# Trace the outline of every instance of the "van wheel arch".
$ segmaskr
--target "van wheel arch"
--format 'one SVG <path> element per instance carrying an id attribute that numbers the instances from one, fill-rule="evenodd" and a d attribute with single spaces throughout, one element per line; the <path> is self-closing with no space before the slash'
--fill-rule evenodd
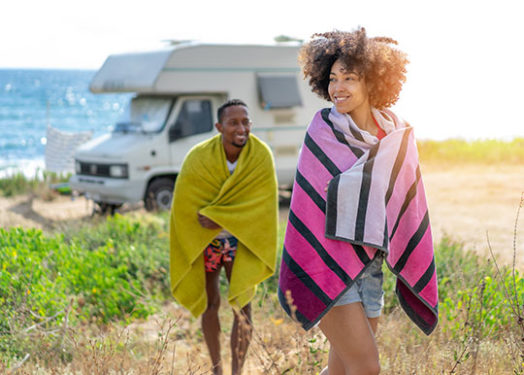
<path id="1" fill-rule="evenodd" d="M 147 211 L 153 211 L 157 210 L 162 211 L 166 211 L 170 209 L 171 205 L 174 186 L 177 175 L 163 175 L 161 176 L 156 176 L 150 179 L 147 186 L 144 198 L 144 206 Z"/>

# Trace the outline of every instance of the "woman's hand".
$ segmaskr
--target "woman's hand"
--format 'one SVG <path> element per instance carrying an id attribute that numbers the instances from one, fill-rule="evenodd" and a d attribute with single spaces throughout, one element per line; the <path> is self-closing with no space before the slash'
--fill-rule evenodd
<path id="1" fill-rule="evenodd" d="M 198 213 L 198 220 L 201 226 L 208 229 L 219 229 L 222 227 L 207 217 Z"/>

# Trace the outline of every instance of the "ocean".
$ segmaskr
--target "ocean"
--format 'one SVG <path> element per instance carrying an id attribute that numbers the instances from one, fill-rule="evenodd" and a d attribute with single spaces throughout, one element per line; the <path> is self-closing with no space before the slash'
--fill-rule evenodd
<path id="1" fill-rule="evenodd" d="M 30 176 L 43 169 L 46 140 L 46 129 L 48 124 L 55 128 L 65 132 L 76 132 L 91 131 L 95 137 L 110 131 L 122 114 L 131 94 L 92 94 L 89 90 L 89 84 L 96 71 L 56 70 L 0 69 L 0 177 L 12 174 L 18 171 Z"/>

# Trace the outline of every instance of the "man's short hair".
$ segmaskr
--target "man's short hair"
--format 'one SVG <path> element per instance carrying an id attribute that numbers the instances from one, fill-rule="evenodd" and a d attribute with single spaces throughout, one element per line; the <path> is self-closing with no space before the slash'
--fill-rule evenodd
<path id="1" fill-rule="evenodd" d="M 231 106 L 243 106 L 247 108 L 249 107 L 241 100 L 239 99 L 230 99 L 218 108 L 217 113 L 217 118 L 219 123 L 223 122 L 222 121 L 222 117 L 225 109 Z"/>

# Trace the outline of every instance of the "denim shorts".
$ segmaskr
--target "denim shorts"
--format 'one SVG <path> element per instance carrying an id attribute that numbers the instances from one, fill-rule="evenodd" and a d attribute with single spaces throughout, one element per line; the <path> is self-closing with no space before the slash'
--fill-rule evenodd
<path id="1" fill-rule="evenodd" d="M 384 254 L 380 252 L 368 267 L 362 274 L 353 284 L 348 290 L 344 292 L 334 306 L 339 306 L 357 302 L 361 302 L 368 318 L 375 318 L 380 316 L 384 303 L 384 293 L 382 288 L 383 282 L 383 277 L 382 266 L 384 258 Z"/>

